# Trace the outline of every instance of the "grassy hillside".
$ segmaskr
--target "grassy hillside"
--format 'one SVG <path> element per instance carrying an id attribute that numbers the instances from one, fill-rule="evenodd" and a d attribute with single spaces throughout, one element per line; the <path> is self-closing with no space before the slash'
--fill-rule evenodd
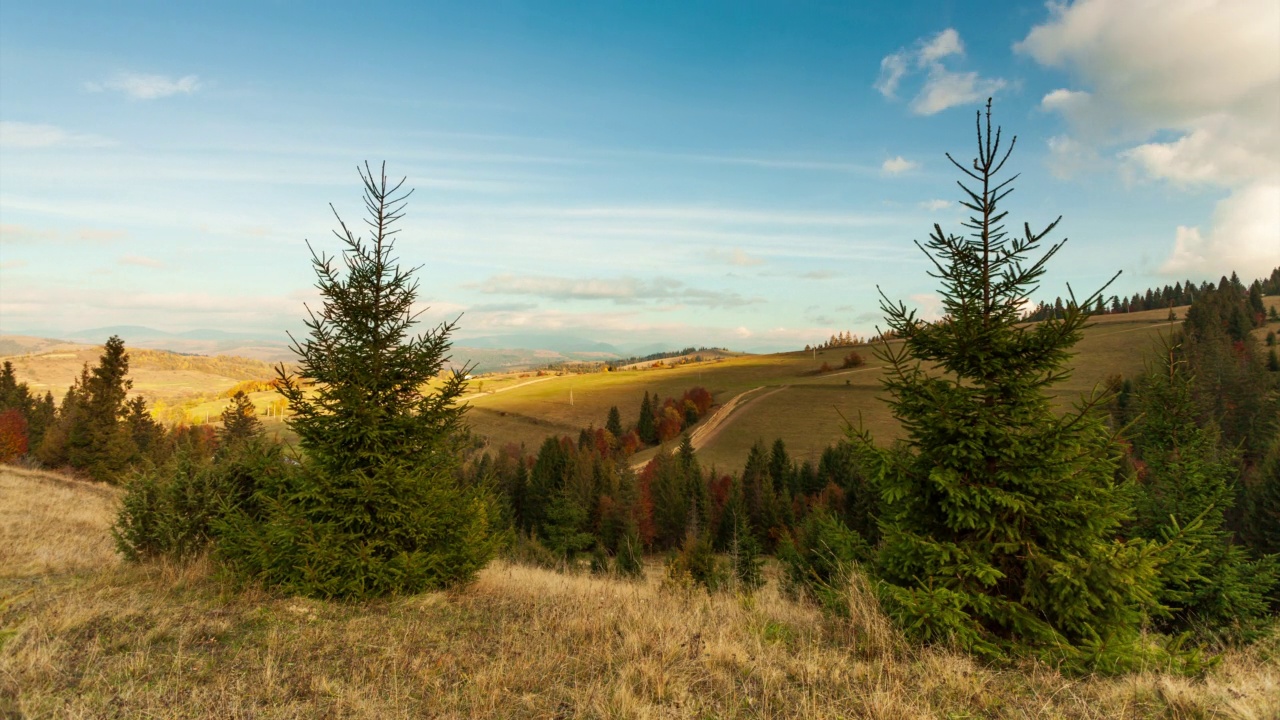
<path id="1" fill-rule="evenodd" d="M 864 592 L 851 592 L 851 620 L 835 620 L 779 594 L 773 581 L 752 600 L 664 590 L 655 562 L 642 582 L 571 576 L 495 562 L 470 588 L 357 605 L 323 602 L 225 586 L 205 560 L 188 566 L 120 564 L 110 553 L 109 525 L 116 500 L 114 492 L 54 475 L 0 467 L 0 652 L 0 717 L 508 718 L 760 718 L 962 718 L 1270 718 L 1280 716 L 1280 638 L 1229 655 L 1203 679 L 1187 679 L 1154 672 L 1114 679 L 1065 678 L 1037 664 L 997 670 L 951 653 L 903 646 Z"/>
<path id="2" fill-rule="evenodd" d="M 880 401 L 881 363 L 873 357 L 873 348 L 855 348 L 868 363 L 864 368 L 813 374 L 824 362 L 838 369 L 849 349 L 739 357 L 673 367 L 554 377 L 517 387 L 485 386 L 485 393 L 468 398 L 473 409 L 468 417 L 476 433 L 498 444 L 515 441 L 534 449 L 549 434 L 574 434 L 586 424 L 603 425 L 610 405 L 618 405 L 625 425 L 634 422 L 644 391 L 671 398 L 698 384 L 708 388 L 719 405 L 743 393 L 749 393 L 699 449 L 703 463 L 737 470 L 754 441 L 782 438 L 795 458 L 816 460 L 823 449 L 842 437 L 844 420 L 864 422 L 878 437 L 889 441 L 899 430 L 886 405 Z M 1073 402 L 1113 375 L 1137 376 L 1162 333 L 1169 333 L 1168 310 L 1100 317 L 1078 345 L 1071 378 L 1058 387 L 1062 403 Z"/>
<path id="3" fill-rule="evenodd" d="M 276 375 L 273 366 L 267 362 L 234 356 L 185 355 L 162 350 L 128 347 L 133 392 L 153 401 L 179 402 L 191 396 L 220 394 L 241 381 L 270 379 Z M 19 336 L 4 336 L 0 341 L 0 360 L 12 362 L 18 380 L 26 383 L 38 395 L 50 390 L 59 401 L 86 363 L 96 365 L 102 353 L 102 346 L 67 343 Z"/>

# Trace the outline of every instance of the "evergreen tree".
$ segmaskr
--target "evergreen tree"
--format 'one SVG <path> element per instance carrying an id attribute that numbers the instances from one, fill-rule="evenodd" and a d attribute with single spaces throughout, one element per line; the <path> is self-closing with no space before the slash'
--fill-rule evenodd
<path id="1" fill-rule="evenodd" d="M 56 427 L 45 433 L 37 456 L 44 464 L 56 467 L 65 466 L 84 471 L 98 481 L 116 482 L 136 457 L 137 449 L 125 423 L 127 393 L 133 383 L 127 378 L 129 361 L 123 340 L 113 335 L 105 344 L 97 366 L 91 369 L 87 364 L 64 398 L 55 420 Z"/>
<path id="2" fill-rule="evenodd" d="M 691 508 L 689 494 L 686 488 L 686 476 L 679 460 L 662 447 L 646 469 L 645 473 L 651 473 L 651 490 L 653 502 L 653 519 L 656 532 L 655 546 L 666 549 L 678 547 L 688 534 Z"/>
<path id="3" fill-rule="evenodd" d="M 279 367 L 279 389 L 293 412 L 289 422 L 304 453 L 303 466 L 285 482 L 267 490 L 270 511 L 263 522 L 242 513 L 229 519 L 219 548 L 225 558 L 242 573 L 293 592 L 325 597 L 366 597 L 444 587 L 468 581 L 486 563 L 494 548 L 490 537 L 491 505 L 485 489 L 463 485 L 457 478 L 463 411 L 456 401 L 465 388 L 465 370 L 449 372 L 436 390 L 423 390 L 445 370 L 454 322 L 412 336 L 418 292 L 412 269 L 402 268 L 393 254 L 396 222 L 402 217 L 408 193 L 400 192 L 404 181 L 388 185 L 385 169 L 376 176 L 367 164 L 361 171 L 371 239 L 358 237 L 337 217 L 344 249 L 340 257 L 311 253 L 323 307 L 305 320 L 310 336 L 292 345 L 300 360 L 296 376 Z"/>
<path id="4" fill-rule="evenodd" d="M 1280 556 L 1280 435 L 1273 443 L 1270 449 L 1249 480 L 1246 492 L 1244 525 L 1246 537 L 1253 549 L 1260 555 Z"/>
<path id="5" fill-rule="evenodd" d="M 1266 308 L 1263 302 L 1263 295 L 1260 281 L 1255 280 L 1249 288 L 1247 301 L 1249 312 L 1253 317 L 1255 325 L 1261 325 L 1264 321 Z"/>
<path id="6" fill-rule="evenodd" d="M 225 447 L 231 447 L 263 434 L 263 426 L 256 416 L 256 409 L 253 403 L 243 391 L 237 391 L 233 396 L 229 404 L 221 414 L 222 427 L 218 435 L 219 442 Z"/>
<path id="7" fill-rule="evenodd" d="M 1207 637 L 1250 638 L 1263 626 L 1269 610 L 1266 595 L 1277 585 L 1275 560 L 1252 561 L 1224 527 L 1227 512 L 1235 502 L 1239 460 L 1236 451 L 1222 448 L 1217 430 L 1211 419 L 1206 427 L 1200 424 L 1189 377 L 1173 346 L 1167 346 L 1158 367 L 1147 376 L 1137 392 L 1140 416 L 1129 432 L 1139 460 L 1139 493 L 1133 527 L 1139 536 L 1167 545 L 1161 575 L 1164 585 L 1158 597 L 1168 609 L 1158 623 L 1161 629 L 1178 632 L 1194 630 Z"/>
<path id="8" fill-rule="evenodd" d="M 124 421 L 129 435 L 140 457 L 157 462 L 163 460 L 168 448 L 166 443 L 165 428 L 153 418 L 146 406 L 145 399 L 141 396 L 136 396 L 126 404 Z"/>
<path id="9" fill-rule="evenodd" d="M 1058 221 L 1039 232 L 1011 238 L 1004 229 L 1006 213 L 997 208 L 1015 178 L 998 179 L 1014 143 L 1001 153 L 1001 132 L 992 128 L 988 102 L 985 127 L 978 113 L 978 157 L 968 166 L 952 161 L 978 188 L 962 185 L 971 215 L 967 236 L 945 234 L 937 224 L 923 249 L 941 283 L 945 316 L 941 321 L 926 324 L 902 304 L 882 303 L 890 329 L 905 340 L 901 347 L 885 346 L 879 354 L 889 367 L 885 386 L 906 438 L 889 449 L 879 448 L 865 430 L 852 431 L 883 496 L 882 541 L 876 565 L 886 609 L 908 632 L 925 641 L 951 643 L 986 656 L 1027 653 L 1096 669 L 1115 669 L 1136 658 L 1139 631 L 1157 592 L 1158 551 L 1145 542 L 1116 539 L 1129 511 L 1126 492 L 1114 483 L 1121 453 L 1096 410 L 1097 397 L 1077 411 L 1057 415 L 1048 390 L 1067 375 L 1066 365 L 1095 296 L 1065 305 L 1061 316 L 1030 326 L 1021 324 L 1022 310 L 1061 242 L 1030 259 Z"/>
<path id="10" fill-rule="evenodd" d="M 646 391 L 642 402 L 636 427 L 636 432 L 642 442 L 649 444 L 654 444 L 658 441 L 656 423 L 654 417 L 654 403 L 651 401 L 649 393 Z"/>
<path id="11" fill-rule="evenodd" d="M 752 533 L 765 549 L 774 549 L 776 539 L 771 531 L 778 527 L 779 523 L 777 496 L 773 488 L 773 481 L 769 474 L 768 461 L 769 455 L 761 441 L 757 441 L 750 450 L 741 476 L 742 495 L 749 527 Z"/>
<path id="12" fill-rule="evenodd" d="M 623 434 L 623 430 L 619 411 L 616 405 L 610 407 L 606 423 L 605 428 L 615 439 L 621 438 Z"/>

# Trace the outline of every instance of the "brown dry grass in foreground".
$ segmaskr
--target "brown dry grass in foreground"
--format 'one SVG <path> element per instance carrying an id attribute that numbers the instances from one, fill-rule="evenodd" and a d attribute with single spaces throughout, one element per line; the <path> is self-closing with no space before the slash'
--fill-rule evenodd
<path id="1" fill-rule="evenodd" d="M 64 475 L 0 466 L 0 578 L 27 577 L 42 575 L 101 570 L 119 562 L 112 538 L 107 530 L 114 519 L 119 495 L 117 488 L 70 478 Z"/>
<path id="2" fill-rule="evenodd" d="M 0 579 L 0 629 L 14 632 L 0 652 L 0 716 L 292 718 L 333 717 L 721 717 L 890 718 L 973 717 L 1191 718 L 1208 717 L 1274 718 L 1280 715 L 1280 672 L 1274 664 L 1278 641 L 1228 655 L 1220 668 L 1200 680 L 1149 673 L 1115 679 L 1070 679 L 1035 664 L 1000 671 L 947 652 L 903 648 L 870 603 L 855 592 L 854 621 L 836 621 L 776 593 L 774 582 L 753 600 L 663 591 L 655 571 L 643 583 L 570 576 L 496 562 L 469 588 L 356 606 L 277 596 L 220 583 L 209 564 L 128 566 L 102 559 L 101 569 L 91 574 L 44 574 L 38 578 Z M 28 489 L 40 493 L 43 479 L 5 471 L 0 508 Z M 96 531 L 105 536 L 107 514 Z"/>

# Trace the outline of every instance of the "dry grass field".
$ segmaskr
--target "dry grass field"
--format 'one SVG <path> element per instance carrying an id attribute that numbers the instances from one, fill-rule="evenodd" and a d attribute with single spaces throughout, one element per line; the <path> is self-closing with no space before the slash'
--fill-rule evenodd
<path id="1" fill-rule="evenodd" d="M 116 492 L 53 475 L 3 468 L 0 475 L 0 667 L 0 717 L 135 718 L 893 718 L 1238 718 L 1252 720 L 1280 717 L 1280 638 L 1224 657 L 1221 664 L 1203 678 L 1183 678 L 1154 671 L 1118 678 L 1068 678 L 1037 664 L 997 670 L 950 652 L 904 647 L 863 590 L 850 589 L 851 620 L 837 620 L 779 594 L 773 581 L 752 599 L 664 590 L 654 562 L 645 581 L 631 582 L 493 563 L 466 589 L 353 605 L 279 596 L 223 583 L 208 560 L 185 565 L 122 565 L 109 551 Z"/>

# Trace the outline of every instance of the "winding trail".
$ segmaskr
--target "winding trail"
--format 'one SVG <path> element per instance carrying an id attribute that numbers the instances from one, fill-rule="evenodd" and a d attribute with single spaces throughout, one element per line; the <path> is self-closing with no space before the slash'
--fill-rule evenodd
<path id="1" fill-rule="evenodd" d="M 775 393 L 788 389 L 791 385 L 783 385 L 748 400 L 747 397 L 769 386 L 759 386 L 743 392 L 731 398 L 718 408 L 690 433 L 690 441 L 695 451 L 700 449 L 716 437 L 730 419 L 730 415 L 740 407 L 744 409 Z M 652 458 L 632 463 L 632 469 L 639 472 Z"/>

